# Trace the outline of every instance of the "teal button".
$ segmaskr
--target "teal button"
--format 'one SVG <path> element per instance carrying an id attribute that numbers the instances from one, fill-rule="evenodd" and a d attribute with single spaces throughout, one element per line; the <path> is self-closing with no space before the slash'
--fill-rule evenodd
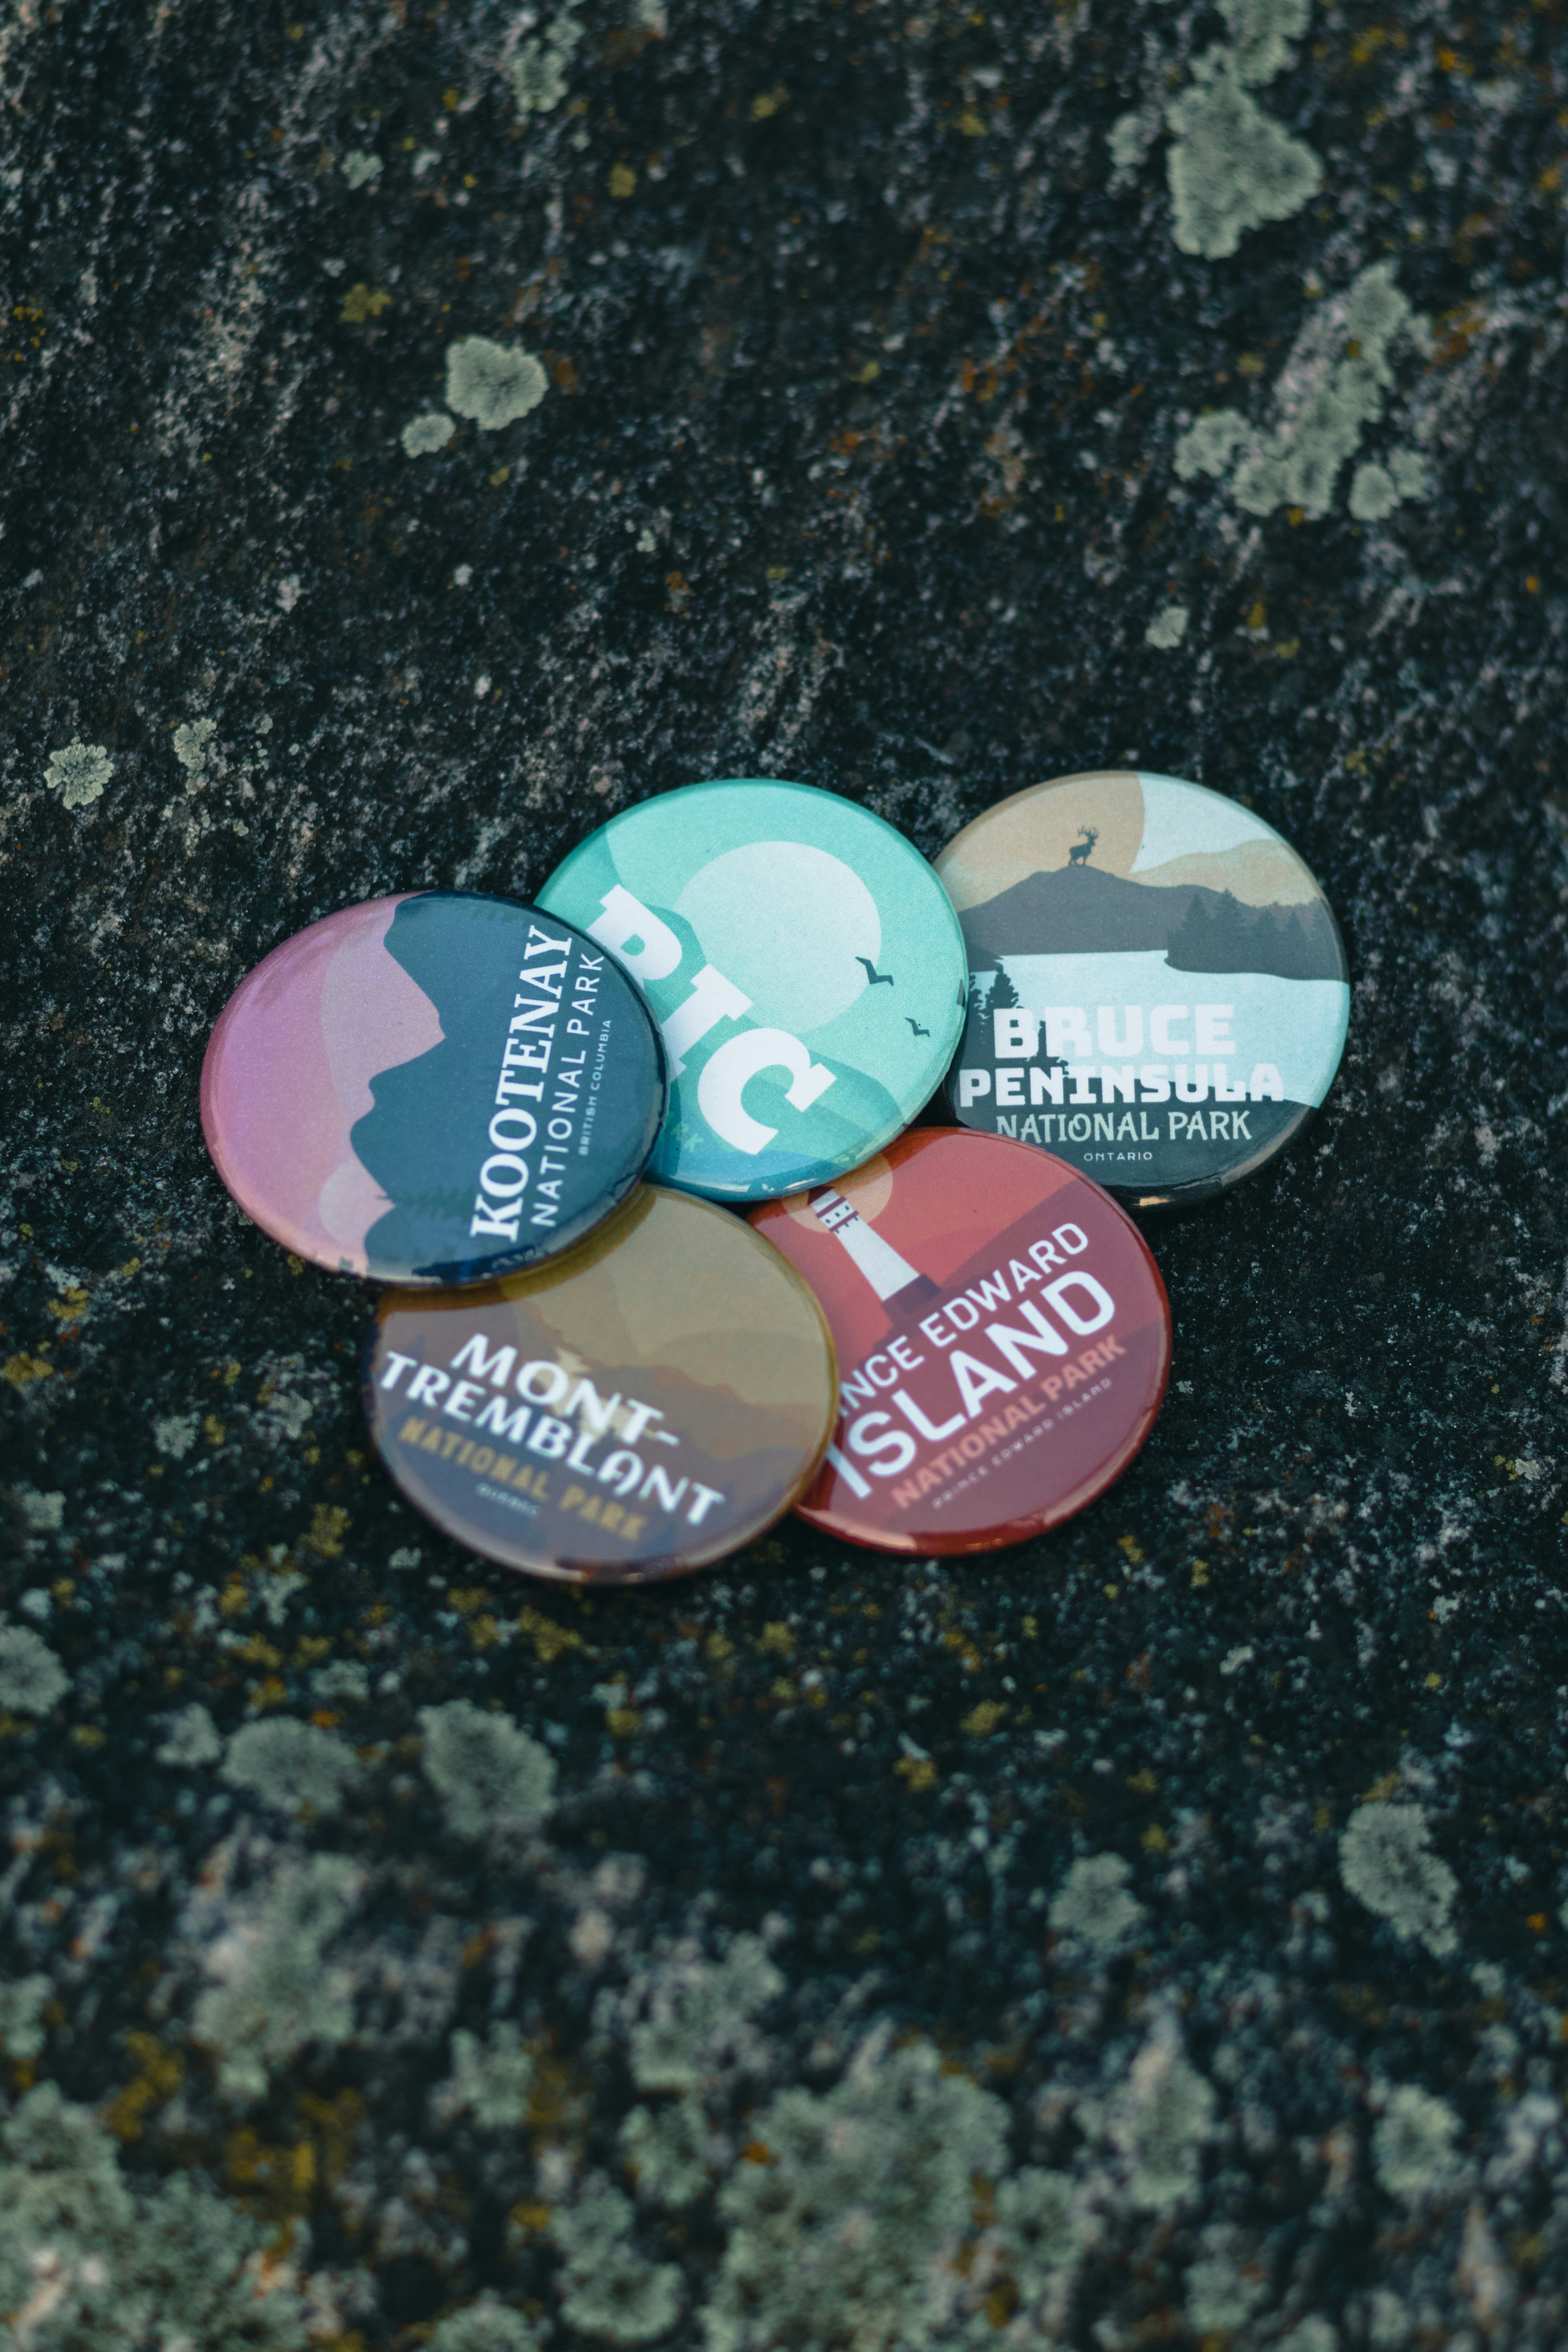
<path id="1" fill-rule="evenodd" d="M 609 821 L 562 863 L 539 895 L 540 906 L 578 926 L 616 956 L 642 989 L 663 1034 L 670 1079 L 669 1105 L 647 1174 L 688 1191 L 735 1202 L 764 1200 L 828 1180 L 858 1166 L 908 1125 L 941 1083 L 962 1033 L 967 967 L 958 919 L 932 868 L 900 833 L 854 803 L 816 788 L 768 780 L 724 780 L 670 791 Z"/>

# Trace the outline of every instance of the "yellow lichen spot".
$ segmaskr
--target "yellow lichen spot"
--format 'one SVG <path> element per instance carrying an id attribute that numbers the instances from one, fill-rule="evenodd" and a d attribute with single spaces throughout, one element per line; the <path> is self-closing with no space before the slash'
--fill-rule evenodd
<path id="1" fill-rule="evenodd" d="M 239 1613 L 247 1606 L 250 1598 L 247 1585 L 243 1576 L 237 1573 L 232 1575 L 219 1597 L 218 1605 L 222 1613 L 229 1617 Z"/>
<path id="2" fill-rule="evenodd" d="M 793 1654 L 795 1646 L 795 1636 L 786 1623 L 777 1620 L 766 1623 L 755 1645 L 762 1654 L 787 1656 Z"/>
<path id="3" fill-rule="evenodd" d="M 1121 1586 L 1111 1583 L 1107 1583 L 1102 1588 L 1103 1593 L 1108 1601 L 1113 1602 L 1120 1597 Z"/>
<path id="4" fill-rule="evenodd" d="M 1541 582 L 1537 575 L 1531 574 L 1526 576 L 1525 584 L 1527 592 L 1532 595 L 1540 594 Z"/>
<path id="5" fill-rule="evenodd" d="M 760 94 L 752 100 L 750 110 L 750 118 L 753 122 L 770 119 L 789 100 L 789 91 L 782 85 L 775 85 L 771 91 Z"/>
<path id="6" fill-rule="evenodd" d="M 1292 506 L 1287 509 L 1287 520 L 1291 528 L 1299 527 L 1306 519 L 1306 509 L 1300 506 Z"/>
<path id="7" fill-rule="evenodd" d="M 1151 1769 L 1145 1767 L 1136 1774 L 1129 1777 L 1127 1786 L 1140 1794 L 1152 1795 L 1157 1791 L 1160 1784 L 1157 1777 Z"/>
<path id="8" fill-rule="evenodd" d="M 1321 1834 L 1329 1830 L 1332 1824 L 1333 1816 L 1331 1808 L 1324 1803 L 1320 1803 L 1314 1811 L 1313 1828 L 1315 1832 Z"/>
<path id="9" fill-rule="evenodd" d="M 715 1632 L 708 1636 L 703 1644 L 703 1653 L 711 1664 L 722 1668 L 733 1654 L 733 1644 L 721 1633 Z"/>
<path id="10" fill-rule="evenodd" d="M 63 1301 L 48 1300 L 46 1304 L 48 1312 L 59 1321 L 68 1322 L 78 1320 L 89 1305 L 89 1293 L 83 1288 L 73 1286 L 68 1289 Z"/>
<path id="11" fill-rule="evenodd" d="M 1276 658 L 1282 660 L 1289 660 L 1297 657 L 1300 652 L 1300 638 L 1294 637 L 1280 642 L 1273 647 L 1273 651 Z"/>
<path id="12" fill-rule="evenodd" d="M 623 200 L 628 198 L 635 193 L 638 176 L 635 169 L 623 163 L 617 163 L 611 169 L 608 184 L 610 195 L 614 198 Z"/>
<path id="13" fill-rule="evenodd" d="M 566 1650 L 587 1648 L 582 1638 L 576 1632 L 562 1626 L 531 1606 L 525 1606 L 515 1621 L 518 1632 L 531 1639 L 540 1663 L 547 1665 Z"/>
<path id="14" fill-rule="evenodd" d="M 961 1729 L 969 1736 L 988 1737 L 1006 1717 L 1008 1710 L 1005 1705 L 998 1702 L 979 1702 L 961 1721 Z"/>
<path id="15" fill-rule="evenodd" d="M 297 1276 L 301 1275 L 304 1270 L 304 1261 L 293 1253 L 288 1253 L 286 1261 L 291 1274 Z"/>
<path id="16" fill-rule="evenodd" d="M 1443 1676 L 1433 1671 L 1426 1676 L 1426 1685 L 1428 1689 L 1435 1690 L 1441 1688 L 1443 1684 Z"/>
<path id="17" fill-rule="evenodd" d="M 488 1600 L 488 1593 L 484 1588 L 449 1588 L 447 1596 L 449 1606 L 460 1615 L 468 1616 L 480 1610 Z"/>
<path id="18" fill-rule="evenodd" d="M 84 1748 L 93 1751 L 106 1745 L 107 1734 L 99 1726 L 79 1725 L 72 1727 L 70 1735 L 72 1742 Z"/>
<path id="19" fill-rule="evenodd" d="M 19 1391 L 31 1383 L 52 1376 L 56 1368 L 41 1356 L 32 1357 L 23 1353 L 12 1355 L 0 1369 L 0 1377 Z"/>
<path id="20" fill-rule="evenodd" d="M 1142 1563 L 1144 1556 L 1135 1538 L 1129 1534 L 1118 1538 L 1118 1546 L 1122 1551 L 1131 1565 L 1136 1566 Z"/>
<path id="21" fill-rule="evenodd" d="M 121 1276 L 130 1277 L 133 1276 L 140 1271 L 142 1261 L 139 1256 L 133 1256 L 120 1266 L 117 1270 Z"/>
<path id="22" fill-rule="evenodd" d="M 207 1441 L 216 1447 L 224 1444 L 226 1433 L 226 1426 L 217 1421 L 215 1415 L 208 1414 L 204 1417 L 203 1429 Z"/>
<path id="23" fill-rule="evenodd" d="M 1037 1617 L 1026 1614 L 1022 1620 L 1022 1632 L 1025 1638 L 1031 1640 L 1037 1638 L 1038 1629 Z"/>
<path id="24" fill-rule="evenodd" d="M 288 1696 L 287 1685 L 278 1675 L 268 1675 L 249 1692 L 247 1703 L 251 1712 L 259 1713 L 286 1703 Z"/>
<path id="25" fill-rule="evenodd" d="M 550 2226 L 552 2210 L 546 2204 L 536 2201 L 522 2201 L 512 2208 L 508 2216 L 510 2223 L 521 2232 L 531 2235 L 542 2234 Z"/>
<path id="26" fill-rule="evenodd" d="M 491 487 L 500 488 L 510 478 L 511 470 L 510 466 L 503 466 L 491 473 L 488 478 Z"/>
<path id="27" fill-rule="evenodd" d="M 790 1704 L 799 1696 L 795 1685 L 787 1678 L 781 1677 L 773 1681 L 770 1687 L 769 1696 L 779 1704 Z"/>
<path id="28" fill-rule="evenodd" d="M 1398 1769 L 1394 1769 L 1379 1779 L 1364 1792 L 1361 1802 L 1385 1802 L 1393 1796 L 1398 1786 L 1399 1779 Z"/>
<path id="29" fill-rule="evenodd" d="M 1261 600 L 1255 602 L 1248 613 L 1246 626 L 1249 634 L 1261 634 L 1267 629 L 1267 614 L 1265 605 Z"/>
<path id="30" fill-rule="evenodd" d="M 322 1560 L 341 1557 L 344 1548 L 342 1539 L 350 1525 L 350 1514 L 339 1506 L 318 1505 L 314 1507 L 310 1529 L 300 1540 L 300 1549 L 311 1553 Z"/>
<path id="31" fill-rule="evenodd" d="M 786 565 L 773 565 L 767 567 L 765 576 L 769 582 L 779 582 L 789 578 L 790 567 Z"/>
<path id="32" fill-rule="evenodd" d="M 242 1368 L 237 1360 L 230 1360 L 225 1366 L 222 1377 L 225 1386 L 232 1386 L 239 1378 Z"/>
<path id="33" fill-rule="evenodd" d="M 958 117 L 957 127 L 962 134 L 970 138 L 978 138 L 987 136 L 987 127 L 982 117 L 971 108 L 965 108 Z"/>
<path id="34" fill-rule="evenodd" d="M 445 110 L 451 112 L 456 110 L 459 102 L 460 94 L 457 89 L 448 89 L 442 93 L 442 104 Z"/>
<path id="35" fill-rule="evenodd" d="M 1250 352 L 1240 354 L 1237 362 L 1237 371 L 1244 377 L 1257 377 L 1264 372 L 1265 362 L 1261 355 Z"/>
<path id="36" fill-rule="evenodd" d="M 1170 1840 L 1164 1829 L 1159 1823 L 1151 1823 L 1142 1834 L 1141 1843 L 1144 1850 L 1157 1853 L 1163 1853 L 1169 1850 Z"/>
<path id="37" fill-rule="evenodd" d="M 894 1771 L 904 1779 L 911 1792 L 918 1793 L 934 1785 L 938 1777 L 936 1765 L 930 1758 L 905 1756 L 899 1759 L 894 1765 Z"/>
<path id="38" fill-rule="evenodd" d="M 103 2111 L 103 2119 L 109 2130 L 124 2142 L 140 2138 L 147 2113 L 172 2097 L 183 2080 L 184 2067 L 180 2055 L 164 2048 L 153 2034 L 133 2031 L 126 2035 L 126 2045 L 136 2070 L 132 2080 L 123 2086 Z"/>
<path id="39" fill-rule="evenodd" d="M 498 1622 L 493 1616 L 487 1613 L 475 1618 L 469 1625 L 470 1639 L 475 1649 L 481 1651 L 500 1642 L 501 1634 Z"/>
<path id="40" fill-rule="evenodd" d="M 881 363 L 873 358 L 866 362 L 854 373 L 853 381 L 862 384 L 868 384 L 877 380 L 881 372 Z"/>
<path id="41" fill-rule="evenodd" d="M 356 282 L 344 295 L 340 313 L 341 320 L 345 323 L 360 324 L 378 316 L 391 306 L 392 297 L 384 288 L 374 289 L 364 282 Z"/>
<path id="42" fill-rule="evenodd" d="M 1191 1570 L 1191 1582 L 1194 1587 L 1202 1588 L 1209 1582 L 1211 1570 L 1207 1562 L 1200 1559 L 1194 1559 Z"/>
<path id="43" fill-rule="evenodd" d="M 629 1738 L 641 1728 L 643 1718 L 641 1710 L 631 1707 L 606 1708 L 605 1722 L 611 1735 L 616 1738 Z"/>

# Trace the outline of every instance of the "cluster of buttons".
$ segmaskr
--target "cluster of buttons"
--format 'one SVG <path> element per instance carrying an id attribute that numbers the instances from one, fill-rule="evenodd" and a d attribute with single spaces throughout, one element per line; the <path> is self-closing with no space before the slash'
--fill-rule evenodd
<path id="1" fill-rule="evenodd" d="M 1024 791 L 977 817 L 930 866 L 893 827 L 836 794 L 784 782 L 728 780 L 665 793 L 602 825 L 561 864 L 532 905 L 435 890 L 384 898 L 327 917 L 279 946 L 237 988 L 213 1031 L 202 1077 L 203 1126 L 217 1171 L 242 1209 L 285 1247 L 324 1266 L 385 1283 L 365 1358 L 365 1408 L 379 1453 L 402 1492 L 449 1535 L 508 1567 L 570 1580 L 635 1581 L 697 1569 L 747 1543 L 789 1508 L 847 1540 L 899 1553 L 960 1553 L 1021 1540 L 1079 1511 L 1123 1471 L 1152 1427 L 1170 1368 L 1171 1318 L 1156 1264 L 1128 1211 L 1204 1199 L 1269 1160 L 1324 1099 L 1344 1045 L 1349 988 L 1338 928 L 1305 864 L 1246 806 L 1178 779 L 1117 772 L 1067 777 Z"/>

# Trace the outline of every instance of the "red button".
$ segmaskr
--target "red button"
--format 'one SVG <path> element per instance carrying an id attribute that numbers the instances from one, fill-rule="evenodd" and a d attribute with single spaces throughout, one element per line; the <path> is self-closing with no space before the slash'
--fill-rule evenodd
<path id="1" fill-rule="evenodd" d="M 808 1522 L 852 1542 L 912 1554 L 957 1554 L 1017 1542 L 1058 1524 L 1089 1504 L 1121 1475 L 1146 1440 L 1164 1394 L 1171 1355 L 1171 1316 L 1160 1273 L 1135 1224 L 1099 1185 L 1057 1158 L 1002 1136 L 962 1129 L 911 1131 L 838 1183 L 759 1206 L 750 1220 L 803 1274 L 823 1305 L 840 1364 L 839 1413 L 824 1468 L 798 1507 Z"/>

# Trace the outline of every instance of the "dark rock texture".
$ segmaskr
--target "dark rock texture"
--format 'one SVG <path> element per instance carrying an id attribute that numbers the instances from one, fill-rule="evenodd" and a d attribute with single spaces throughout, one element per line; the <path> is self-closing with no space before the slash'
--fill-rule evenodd
<path id="1" fill-rule="evenodd" d="M 1568 2324 L 1564 1866 L 1565 908 L 1565 67 L 1563 5 L 1162 6 L 1119 0 L 902 8 L 860 0 L 520 14 L 505 6 L 27 0 L 0 31 L 5 365 L 5 1492 L 11 1540 L 0 1654 L 6 1803 L 0 2305 L 18 2347 L 790 2347 L 1558 2346 Z M 989 801 L 1052 772 L 1135 762 L 1243 794 L 1310 858 L 1342 921 L 1356 991 L 1348 1061 L 1324 1114 L 1274 1171 L 1155 1236 L 1177 1319 L 1175 1385 L 1148 1452 L 1108 1499 L 1056 1538 L 974 1564 L 916 1567 L 833 1551 L 795 1525 L 689 1585 L 609 1600 L 522 1585 L 437 1539 L 369 1458 L 354 1386 L 366 1293 L 289 1262 L 230 1208 L 202 1150 L 195 1091 L 205 1034 L 235 982 L 277 939 L 346 900 L 426 883 L 523 894 L 607 812 L 702 775 L 795 775 L 862 798 L 933 852 Z"/>

